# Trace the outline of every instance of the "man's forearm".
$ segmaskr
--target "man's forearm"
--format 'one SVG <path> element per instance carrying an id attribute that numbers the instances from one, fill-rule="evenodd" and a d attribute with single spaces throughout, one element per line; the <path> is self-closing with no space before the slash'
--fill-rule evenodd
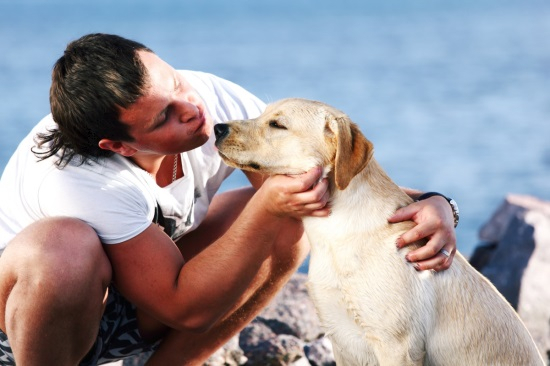
<path id="1" fill-rule="evenodd" d="M 234 303 L 238 300 L 256 274 L 264 260 L 272 253 L 272 247 L 281 229 L 291 219 L 278 217 L 268 213 L 262 208 L 266 203 L 258 197 L 253 197 L 227 232 L 190 261 L 183 266 L 177 282 L 178 292 L 184 293 L 187 298 L 185 311 L 181 311 L 188 318 L 197 318 L 190 323 L 203 324 L 213 324 L 228 311 L 232 308 Z"/>
<path id="2" fill-rule="evenodd" d="M 406 187 L 400 187 L 406 194 L 414 200 L 417 200 L 423 193 L 423 192 L 419 190 Z"/>

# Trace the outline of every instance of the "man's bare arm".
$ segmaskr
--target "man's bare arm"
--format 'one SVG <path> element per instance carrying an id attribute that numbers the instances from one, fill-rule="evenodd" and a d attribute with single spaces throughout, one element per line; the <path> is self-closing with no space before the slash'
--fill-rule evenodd
<path id="1" fill-rule="evenodd" d="M 192 260 L 186 263 L 175 243 L 156 226 L 152 225 L 142 233 L 126 242 L 114 245 L 104 245 L 112 265 L 116 285 L 127 298 L 138 307 L 172 328 L 204 331 L 213 325 L 231 309 L 246 289 L 264 261 L 271 252 L 275 239 L 282 228 L 292 224 L 300 225 L 293 217 L 303 214 L 308 214 L 312 211 L 303 207 L 309 202 L 304 202 L 300 205 L 295 203 L 301 200 L 295 198 L 290 206 L 281 197 L 279 192 L 283 186 L 289 192 L 298 192 L 293 195 L 288 193 L 290 197 L 299 196 L 303 190 L 307 190 L 317 178 L 311 175 L 303 179 L 287 177 L 270 178 L 253 196 L 227 232 L 194 256 Z M 322 198 L 323 192 L 316 192 Z M 312 199 L 319 200 L 319 196 Z"/>

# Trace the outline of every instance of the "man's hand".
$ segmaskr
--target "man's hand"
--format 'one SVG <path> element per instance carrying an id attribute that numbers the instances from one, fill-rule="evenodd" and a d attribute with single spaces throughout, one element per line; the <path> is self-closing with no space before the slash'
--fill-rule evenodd
<path id="1" fill-rule="evenodd" d="M 267 208 L 269 212 L 278 216 L 286 216 L 298 219 L 304 216 L 309 216 L 324 217 L 329 215 L 330 209 L 326 207 L 329 196 L 328 186 L 328 182 L 326 178 L 321 179 L 322 169 L 317 166 L 304 174 L 288 176 L 284 175 L 276 175 L 268 178 L 264 181 L 260 190 L 266 196 Z"/>
<path id="2" fill-rule="evenodd" d="M 427 270 L 432 269 L 436 271 L 446 270 L 450 267 L 456 250 L 456 238 L 454 228 L 454 219 L 453 214 L 448 202 L 442 197 L 438 196 L 434 196 L 427 199 L 415 202 L 406 207 L 397 210 L 393 216 L 387 220 L 392 223 L 410 220 L 414 221 L 417 225 L 399 238 L 396 243 L 397 247 L 401 248 L 423 238 L 429 239 L 426 245 L 411 252 L 407 255 L 407 260 L 413 263 L 417 270 Z"/>

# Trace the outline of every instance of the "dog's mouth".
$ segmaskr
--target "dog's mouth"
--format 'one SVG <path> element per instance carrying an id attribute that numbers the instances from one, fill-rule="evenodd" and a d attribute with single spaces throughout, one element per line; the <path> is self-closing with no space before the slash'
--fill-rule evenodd
<path id="1" fill-rule="evenodd" d="M 258 172 L 262 174 L 273 175 L 277 174 L 288 175 L 297 175 L 304 174 L 307 170 L 297 168 L 279 167 L 281 168 L 270 166 L 262 165 L 256 161 L 252 161 L 240 162 L 232 159 L 223 153 L 222 151 L 218 150 L 219 154 L 226 164 L 235 168 L 243 170 L 248 171 Z"/>
<path id="2" fill-rule="evenodd" d="M 251 171 L 260 171 L 262 167 L 258 162 L 252 161 L 244 163 L 239 162 L 232 159 L 225 154 L 220 150 L 218 148 L 218 152 L 221 157 L 227 164 L 236 168 Z"/>
<path id="3" fill-rule="evenodd" d="M 247 164 L 247 166 L 254 170 L 261 170 L 261 166 L 258 164 L 254 162 L 251 162 Z"/>

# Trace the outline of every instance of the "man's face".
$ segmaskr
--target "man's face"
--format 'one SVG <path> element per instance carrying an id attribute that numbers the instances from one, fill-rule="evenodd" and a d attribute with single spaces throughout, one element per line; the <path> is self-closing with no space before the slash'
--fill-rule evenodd
<path id="1" fill-rule="evenodd" d="M 150 154 L 168 155 L 190 150 L 202 145 L 207 141 L 211 134 L 213 125 L 212 120 L 206 109 L 203 101 L 187 81 L 173 68 L 153 53 L 140 51 L 139 55 L 148 72 L 148 78 L 145 94 L 127 109 L 121 109 L 120 118 L 123 123 L 128 125 L 130 134 L 136 140 L 125 143 L 141 153 Z"/>

